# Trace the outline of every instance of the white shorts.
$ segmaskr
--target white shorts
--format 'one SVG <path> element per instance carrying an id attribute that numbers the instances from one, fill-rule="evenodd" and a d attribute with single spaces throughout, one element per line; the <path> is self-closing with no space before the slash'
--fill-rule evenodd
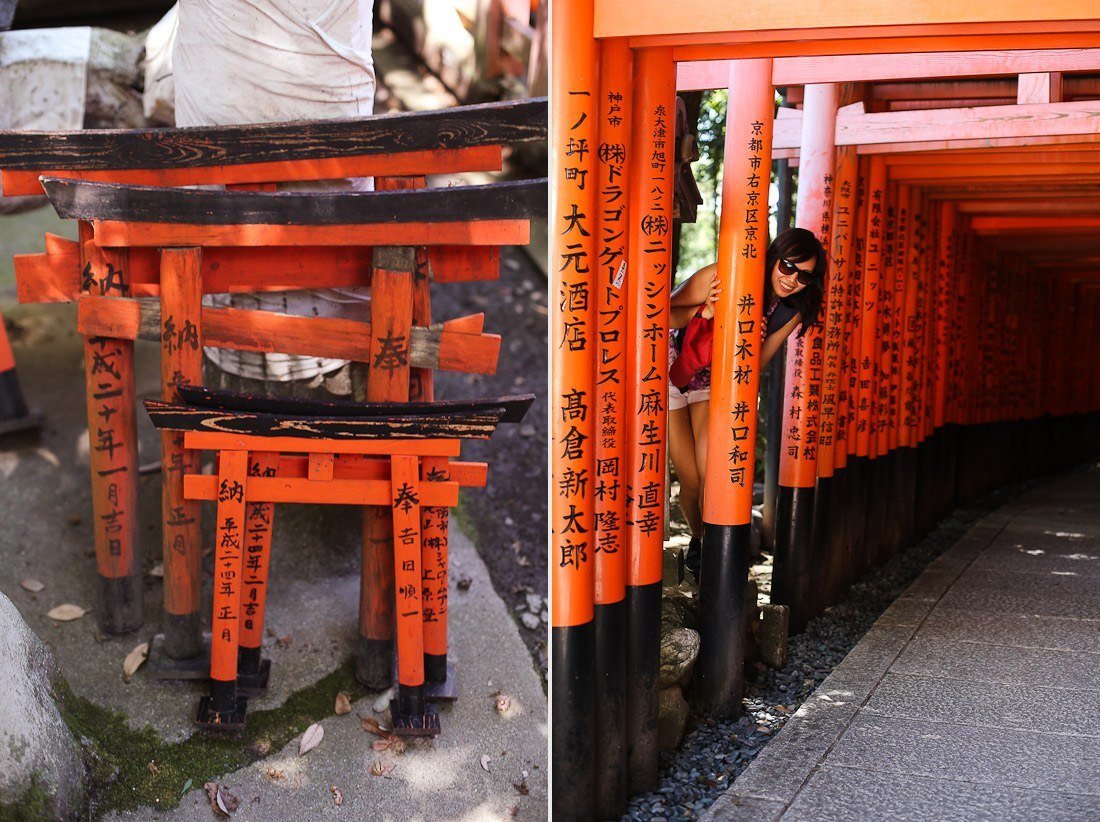
<path id="1" fill-rule="evenodd" d="M 676 410 L 687 407 L 690 404 L 709 400 L 710 394 L 710 387 L 692 390 L 686 393 L 682 393 L 678 388 L 670 383 L 668 395 L 668 411 Z"/>

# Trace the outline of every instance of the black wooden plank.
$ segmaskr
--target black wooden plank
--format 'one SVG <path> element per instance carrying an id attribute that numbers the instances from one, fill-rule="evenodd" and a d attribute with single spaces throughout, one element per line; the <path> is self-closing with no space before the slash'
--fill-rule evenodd
<path id="1" fill-rule="evenodd" d="M 101 220 L 212 225 L 268 224 L 273 225 L 326 225 L 453 222 L 545 217 L 547 210 L 547 179 L 511 181 L 480 186 L 462 186 L 395 191 L 361 192 L 267 192 L 202 190 L 109 184 L 58 178 L 42 178 L 43 187 L 59 216 L 66 219 Z"/>
<path id="2" fill-rule="evenodd" d="M 504 412 L 502 408 L 490 409 L 482 413 L 443 417 L 435 416 L 396 415 L 380 417 L 308 417 L 210 409 L 145 399 L 144 405 L 155 427 L 164 430 L 217 432 L 255 436 L 354 440 L 373 439 L 488 438 L 495 430 Z"/>
<path id="3" fill-rule="evenodd" d="M 427 150 L 508 144 L 547 139 L 547 97 L 528 100 L 473 105 L 428 112 L 410 112 L 351 119 L 210 127 L 126 130 L 91 130 L 60 132 L 0 131 L 0 170 L 84 170 L 194 168 L 294 160 L 377 155 Z"/>
<path id="4" fill-rule="evenodd" d="M 334 398 L 318 400 L 250 394 L 199 386 L 182 385 L 178 388 L 182 399 L 187 405 L 215 409 L 307 417 L 314 416 L 339 417 L 397 416 L 401 415 L 428 416 L 479 414 L 503 409 L 500 423 L 520 423 L 533 402 L 535 395 L 529 394 L 468 400 L 389 402 L 359 402 Z"/>

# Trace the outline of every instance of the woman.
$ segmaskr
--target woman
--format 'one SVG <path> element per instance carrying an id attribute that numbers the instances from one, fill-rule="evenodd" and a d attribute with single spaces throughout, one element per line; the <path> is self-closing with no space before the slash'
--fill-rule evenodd
<path id="1" fill-rule="evenodd" d="M 822 245 L 812 232 L 798 227 L 780 232 L 766 252 L 764 317 L 760 369 L 764 368 L 796 327 L 801 325 L 800 337 L 816 321 L 822 302 L 827 261 Z M 668 440 L 670 457 L 680 483 L 680 506 L 691 532 L 686 564 L 697 578 L 703 527 L 702 508 L 706 459 L 710 379 L 710 365 L 701 368 L 679 385 L 669 384 Z M 684 328 L 696 314 L 708 320 L 713 317 L 714 306 L 720 292 L 716 262 L 696 272 L 670 295 L 670 369 L 679 354 Z"/>

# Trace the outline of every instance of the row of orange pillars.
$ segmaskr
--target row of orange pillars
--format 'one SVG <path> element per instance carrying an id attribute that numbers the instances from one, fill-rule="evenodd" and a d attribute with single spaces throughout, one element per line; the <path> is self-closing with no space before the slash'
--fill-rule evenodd
<path id="1" fill-rule="evenodd" d="M 1099 447 L 1100 277 L 1086 266 L 1046 263 L 1061 235 L 1029 235 L 1026 253 L 1017 234 L 1000 234 L 995 220 L 978 220 L 932 184 L 883 159 L 834 145 L 837 85 L 806 86 L 795 223 L 823 239 L 830 260 L 822 322 L 787 343 L 781 404 L 767 439 L 777 445 L 769 513 L 774 533 L 773 601 L 790 606 L 792 632 L 841 595 L 849 582 L 925 532 L 949 509 L 1005 482 L 1072 464 Z M 633 794 L 657 787 L 658 674 L 666 473 L 667 335 L 671 268 L 675 71 L 667 48 L 632 50 L 621 42 L 570 40 L 569 31 L 589 31 L 591 21 L 572 16 L 556 42 L 551 113 L 551 443 L 552 719 L 553 817 L 564 820 L 618 817 Z M 724 718 L 740 712 L 758 398 L 760 337 L 775 95 L 771 59 L 732 61 L 717 255 L 722 288 L 716 311 L 699 603 L 701 643 L 694 684 L 694 708 L 705 717 Z"/>

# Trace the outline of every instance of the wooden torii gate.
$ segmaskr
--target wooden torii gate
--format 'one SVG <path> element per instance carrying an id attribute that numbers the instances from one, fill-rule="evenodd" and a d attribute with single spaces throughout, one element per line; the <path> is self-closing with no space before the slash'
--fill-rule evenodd
<path id="1" fill-rule="evenodd" d="M 693 689 L 698 710 L 716 718 L 739 712 L 745 629 L 742 600 L 748 566 L 768 180 L 772 158 L 798 160 L 798 224 L 821 236 L 831 260 L 822 323 L 787 346 L 779 459 L 773 600 L 790 605 L 796 628 L 837 596 L 854 576 L 892 553 L 956 502 L 1011 478 L 1059 465 L 1097 443 L 1096 390 L 1073 391 L 1071 361 L 1097 363 L 1095 285 L 1087 278 L 1097 263 L 1094 135 L 1100 130 L 1095 101 L 1066 98 L 1094 94 L 1092 78 L 1066 75 L 1100 69 L 1100 18 L 1065 0 L 1037 8 L 1020 0 L 974 10 L 943 2 L 863 5 L 842 3 L 745 5 L 567 0 L 554 5 L 551 99 L 551 259 L 557 262 L 551 331 L 553 750 L 555 819 L 604 818 L 622 813 L 628 795 L 657 786 L 657 683 L 663 518 L 673 139 L 669 120 L 676 90 L 729 88 L 718 261 L 722 290 L 716 310 L 700 598 L 701 647 Z M 803 107 L 774 111 L 777 86 Z M 1067 271 L 1043 262 L 1061 249 L 1072 255 Z M 970 78 L 996 77 L 996 87 Z"/>

